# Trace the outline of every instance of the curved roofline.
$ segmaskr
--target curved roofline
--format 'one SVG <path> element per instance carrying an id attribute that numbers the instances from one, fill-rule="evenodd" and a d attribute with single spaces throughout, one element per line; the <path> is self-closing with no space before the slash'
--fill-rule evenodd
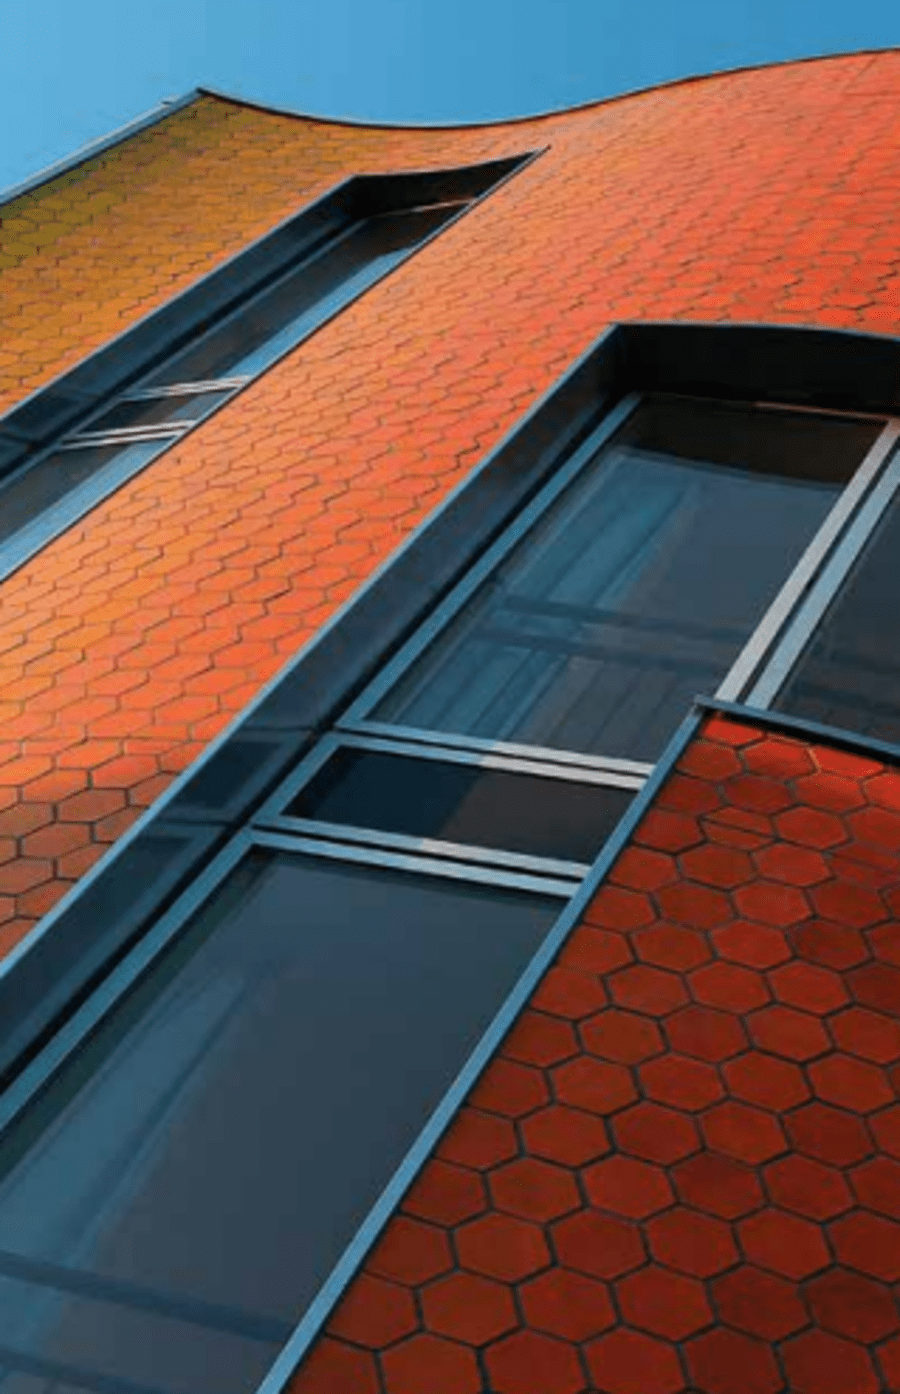
<path id="1" fill-rule="evenodd" d="M 524 115 L 476 121 L 416 122 L 369 121 L 359 118 L 322 115 L 259 101 L 203 85 L 197 87 L 190 96 L 206 96 L 269 113 L 317 123 L 371 130 L 407 131 L 422 131 L 477 130 L 496 127 L 505 127 L 583 112 L 658 91 L 720 78 L 804 64 L 821 63 L 856 57 L 874 57 L 887 53 L 900 53 L 900 44 L 887 44 L 883 46 L 847 50 L 833 53 L 815 54 L 755 64 L 747 64 L 679 77 L 565 107 L 552 108 Z"/>
<path id="2" fill-rule="evenodd" d="M 566 107 L 554 108 L 525 115 L 484 121 L 413 123 L 367 121 L 359 118 L 325 116 L 261 102 L 206 86 L 198 86 L 181 96 L 163 99 L 156 107 L 111 132 L 81 147 L 70 155 L 45 167 L 26 179 L 0 192 L 0 207 L 66 173 L 202 97 L 208 97 L 272 114 L 328 125 L 370 130 L 409 131 L 473 130 L 510 127 L 550 118 L 576 114 L 658 91 L 719 78 L 783 67 L 900 52 L 900 44 L 879 47 L 811 55 L 757 64 L 750 64 L 672 79 Z"/>

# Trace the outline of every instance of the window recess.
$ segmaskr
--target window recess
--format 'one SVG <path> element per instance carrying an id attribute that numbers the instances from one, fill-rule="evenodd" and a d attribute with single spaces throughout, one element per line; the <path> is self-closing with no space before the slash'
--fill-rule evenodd
<path id="1" fill-rule="evenodd" d="M 352 180 L 299 218 L 293 256 L 284 247 L 287 225 L 235 259 L 233 265 L 207 279 L 206 296 L 193 294 L 193 323 L 182 310 L 163 310 L 150 319 L 163 322 L 154 338 L 165 339 L 165 321 L 174 315 L 168 352 L 152 354 L 143 371 L 126 373 L 127 359 L 138 357 L 135 341 L 148 337 L 145 324 L 123 337 L 120 358 L 127 385 L 112 394 L 89 390 L 91 361 L 71 376 L 87 376 L 86 390 L 47 389 L 43 429 L 40 395 L 12 414 L 3 425 L 39 436 L 56 413 L 77 414 L 77 425 L 22 457 L 22 449 L 0 440 L 0 579 L 233 397 L 241 389 L 384 276 L 515 169 L 522 160 L 508 160 L 462 170 L 419 175 L 364 177 Z M 95 378 L 113 377 L 108 348 L 96 356 Z"/>

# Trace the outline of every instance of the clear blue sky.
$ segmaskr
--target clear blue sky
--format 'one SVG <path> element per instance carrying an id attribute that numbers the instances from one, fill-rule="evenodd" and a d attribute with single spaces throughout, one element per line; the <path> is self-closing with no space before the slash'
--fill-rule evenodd
<path id="1" fill-rule="evenodd" d="M 900 0 L 564 0 L 230 0 L 8 0 L 0 5 L 0 191 L 155 106 L 160 100 L 205 85 L 258 101 L 319 114 L 399 122 L 479 121 L 554 109 L 693 74 L 796 57 L 900 44 Z"/>

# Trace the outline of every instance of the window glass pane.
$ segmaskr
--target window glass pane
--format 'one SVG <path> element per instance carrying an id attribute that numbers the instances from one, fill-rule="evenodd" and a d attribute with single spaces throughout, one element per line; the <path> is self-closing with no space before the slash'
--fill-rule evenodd
<path id="1" fill-rule="evenodd" d="M 230 391 L 215 392 L 200 392 L 150 399 L 120 401 L 82 429 L 91 432 L 108 431 L 170 422 L 177 423 L 200 420 L 232 395 Z"/>
<path id="2" fill-rule="evenodd" d="M 428 838 L 582 862 L 591 862 L 635 795 L 633 790 L 426 758 L 341 748 L 286 810 L 291 815 Z"/>
<path id="3" fill-rule="evenodd" d="M 300 266 L 145 381 L 147 386 L 216 379 L 223 376 L 256 374 L 406 256 L 421 241 L 459 211 L 454 207 L 386 214 L 359 222 L 350 232 Z"/>
<path id="4" fill-rule="evenodd" d="M 900 743 L 900 665 L 897 642 L 900 601 L 900 507 L 895 499 L 820 624 L 773 705 L 782 711 L 885 741 Z"/>
<path id="5" fill-rule="evenodd" d="M 414 727 L 641 760 L 654 760 L 695 694 L 714 691 L 833 503 L 837 493 L 880 431 L 881 425 L 709 403 L 662 399 L 645 403 L 523 540 L 455 620 L 372 713 L 376 718 Z"/>
<path id="6" fill-rule="evenodd" d="M 136 466 L 167 448 L 167 442 L 158 440 L 117 445 L 87 446 L 77 449 L 56 451 L 10 480 L 0 490 L 0 541 L 7 541 L 46 510 L 102 471 L 114 461 L 125 468 L 130 461 Z"/>
<path id="7" fill-rule="evenodd" d="M 168 953 L 58 1077 L 0 1146 L 0 1274 L 0 1325 L 6 1344 L 37 1358 L 106 1372 L 180 1394 L 200 1388 L 235 1394 L 251 1391 L 273 1356 L 268 1341 L 246 1335 L 296 1323 L 560 911 L 561 900 L 392 870 L 261 851 L 248 856 Z M 66 1281 L 15 1278 L 15 1260 L 54 1265 Z"/>

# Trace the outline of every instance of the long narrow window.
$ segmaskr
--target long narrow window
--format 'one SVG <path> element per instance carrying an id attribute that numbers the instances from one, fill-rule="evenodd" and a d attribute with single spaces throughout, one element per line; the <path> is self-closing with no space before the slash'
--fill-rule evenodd
<path id="1" fill-rule="evenodd" d="M 399 176 L 367 183 L 369 205 L 401 197 L 401 206 L 354 217 L 331 215 L 332 230 L 284 265 L 284 254 L 273 236 L 272 270 L 256 269 L 252 288 L 223 312 L 201 315 L 196 329 L 179 348 L 122 393 L 106 401 L 44 454 L 26 461 L 0 481 L 0 579 L 233 396 L 238 391 L 392 269 L 471 204 L 510 168 L 506 166 L 470 170 L 464 183 L 447 175 L 448 191 L 441 193 L 441 176 Z M 418 183 L 422 185 L 422 204 L 409 207 Z"/>
<path id="2" fill-rule="evenodd" d="M 412 732 L 450 733 L 477 743 L 525 745 L 652 763 L 696 693 L 711 692 L 723 678 L 858 464 L 881 433 L 882 423 L 679 399 L 651 399 L 639 405 L 611 441 L 582 459 L 578 476 L 469 591 L 433 642 L 395 669 L 393 681 L 383 679 L 354 711 L 383 730 L 391 725 Z"/>

